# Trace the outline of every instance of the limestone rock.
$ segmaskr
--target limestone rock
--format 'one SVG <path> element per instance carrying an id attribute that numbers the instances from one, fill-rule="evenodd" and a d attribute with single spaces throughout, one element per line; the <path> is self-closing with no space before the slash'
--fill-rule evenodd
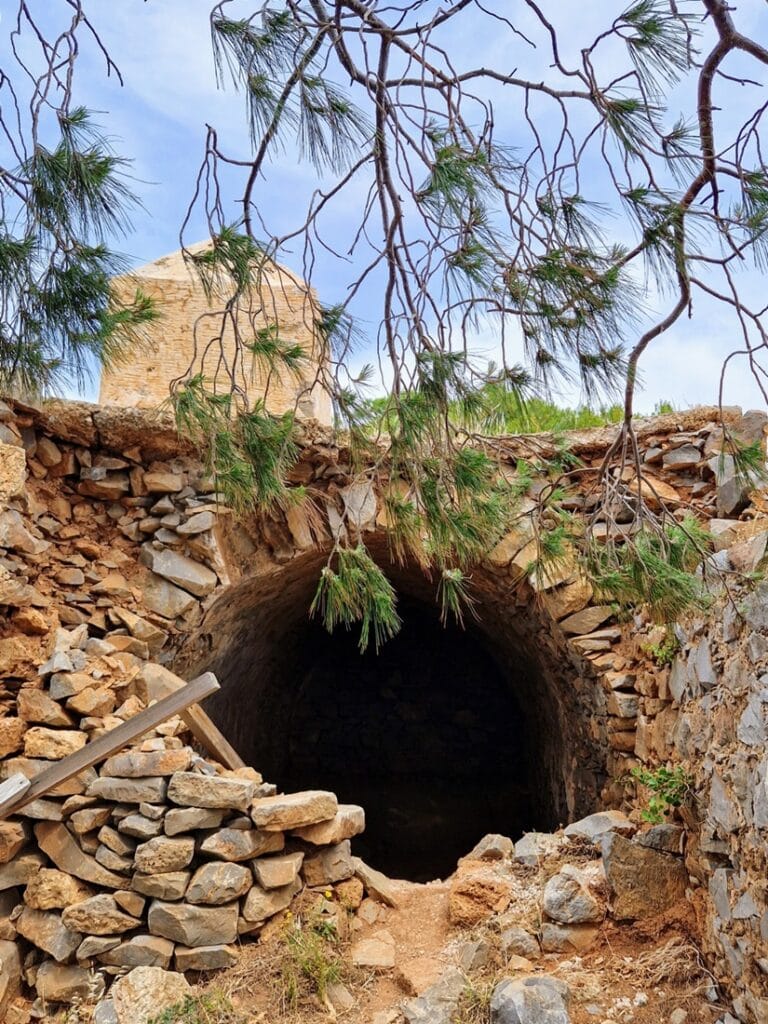
<path id="1" fill-rule="evenodd" d="M 24 745 L 24 738 L 27 727 L 26 723 L 22 718 L 10 717 L 0 718 L 0 757 L 5 757 L 22 749 Z"/>
<path id="2" fill-rule="evenodd" d="M 506 956 L 515 955 L 532 961 L 539 958 L 541 952 L 537 939 L 523 927 L 515 923 L 511 923 L 502 929 L 499 936 L 501 948 Z"/>
<path id="3" fill-rule="evenodd" d="M 304 860 L 304 853 L 298 852 L 279 856 L 265 857 L 253 860 L 252 865 L 254 876 L 259 885 L 264 889 L 282 888 L 295 882 Z"/>
<path id="4" fill-rule="evenodd" d="M 143 479 L 144 487 L 149 494 L 168 494 L 180 491 L 184 486 L 184 477 L 179 474 L 159 471 L 148 471 L 144 473 Z"/>
<path id="5" fill-rule="evenodd" d="M 7 1020 L 6 1012 L 10 1002 L 20 993 L 22 980 L 22 965 L 19 947 L 17 943 L 9 940 L 0 940 L 0 1019 Z"/>
<path id="6" fill-rule="evenodd" d="M 250 869 L 236 863 L 220 862 L 214 862 L 200 866 L 195 872 L 186 891 L 186 900 L 193 904 L 219 905 L 231 902 L 248 892 L 254 882 Z"/>
<path id="7" fill-rule="evenodd" d="M 454 968 L 443 969 L 444 973 L 441 978 L 427 988 L 418 998 L 406 1001 L 401 1005 L 406 1024 L 451 1024 L 455 1021 L 459 1000 L 467 985 L 467 980 L 462 972 Z"/>
<path id="8" fill-rule="evenodd" d="M 292 830 L 292 834 L 306 842 L 319 846 L 334 845 L 362 833 L 365 828 L 365 813 L 363 808 L 355 805 L 339 804 L 337 814 L 330 820 Z"/>
<path id="9" fill-rule="evenodd" d="M 144 895 L 164 901 L 171 901 L 183 899 L 191 877 L 191 872 L 187 871 L 174 872 L 145 875 L 138 872 L 133 875 L 132 884 L 134 890 Z"/>
<path id="10" fill-rule="evenodd" d="M 119 936 L 87 936 L 78 948 L 76 955 L 78 961 L 86 961 L 92 959 L 98 955 L 116 946 L 121 942 Z"/>
<path id="11" fill-rule="evenodd" d="M 39 554 L 49 546 L 47 542 L 38 539 L 29 532 L 20 513 L 12 509 L 0 510 L 0 547 L 9 549 L 26 554 Z"/>
<path id="12" fill-rule="evenodd" d="M 164 836 L 158 836 L 138 846 L 134 854 L 134 860 L 137 871 L 147 874 L 164 873 L 180 871 L 187 867 L 190 863 L 194 854 L 195 843 L 193 838 L 171 838 Z"/>
<path id="13" fill-rule="evenodd" d="M 23 636 L 10 636 L 0 640 L 0 677 L 9 677 L 28 678 L 37 663 L 37 645 L 33 639 Z"/>
<path id="14" fill-rule="evenodd" d="M 118 1024 L 145 1024 L 150 1019 L 156 1017 L 169 1007 L 184 1000 L 188 996 L 192 994 L 192 989 L 182 974 L 166 971 L 159 967 L 143 966 L 135 968 L 115 982 L 110 991 L 110 996 L 113 1002 Z"/>
<path id="15" fill-rule="evenodd" d="M 157 819 L 153 819 L 141 814 L 129 814 L 122 819 L 118 824 L 118 830 L 128 836 L 144 840 L 148 840 L 160 835 L 163 830 L 163 822 Z"/>
<path id="16" fill-rule="evenodd" d="M 560 627 L 567 635 L 582 635 L 592 633 L 600 628 L 614 613 L 614 608 L 610 605 L 588 606 L 583 610 L 572 615 L 560 622 Z"/>
<path id="17" fill-rule="evenodd" d="M 26 843 L 29 837 L 29 826 L 22 822 L 5 820 L 0 822 L 0 864 L 8 863 L 17 855 Z"/>
<path id="18" fill-rule="evenodd" d="M 54 912 L 38 911 L 26 906 L 16 920 L 16 927 L 19 934 L 57 961 L 63 963 L 71 958 L 82 941 L 82 936 L 65 925 L 60 915 Z"/>
<path id="19" fill-rule="evenodd" d="M 168 968 L 174 952 L 174 943 L 167 939 L 151 935 L 141 934 L 124 941 L 101 953 L 98 958 L 102 964 L 126 968 L 153 967 Z"/>
<path id="20" fill-rule="evenodd" d="M 87 795 L 100 797 L 118 803 L 164 803 L 168 781 L 163 777 L 150 777 L 138 779 L 125 779 L 107 776 L 98 778 L 87 788 Z"/>
<path id="21" fill-rule="evenodd" d="M 28 882 L 24 895 L 24 902 L 33 909 L 42 910 L 62 909 L 87 899 L 93 895 L 92 890 L 77 878 L 57 869 L 41 868 Z"/>
<path id="22" fill-rule="evenodd" d="M 224 816 L 224 810 L 220 809 L 190 808 L 173 808 L 166 813 L 163 820 L 163 827 L 166 835 L 171 836 L 190 831 L 206 829 L 215 829 L 220 826 Z"/>
<path id="23" fill-rule="evenodd" d="M 306 791 L 302 792 L 261 798 L 254 801 L 251 816 L 257 827 L 269 831 L 292 830 L 334 819 L 338 810 L 338 801 L 333 793 L 322 791 Z"/>
<path id="24" fill-rule="evenodd" d="M 204 972 L 225 969 L 233 965 L 237 960 L 238 953 L 235 946 L 223 944 L 217 944 L 193 948 L 177 945 L 175 949 L 175 965 L 177 970 L 181 972 L 192 971 L 200 971 Z"/>
<path id="25" fill-rule="evenodd" d="M 389 931 L 380 931 L 375 933 L 368 938 L 359 940 L 351 946 L 351 958 L 354 965 L 362 967 L 372 968 L 376 970 L 386 970 L 395 966 L 395 940 Z"/>
<path id="26" fill-rule="evenodd" d="M 685 896 L 687 876 L 682 859 L 636 844 L 616 834 L 610 834 L 602 840 L 603 860 L 608 884 L 612 893 L 612 913 L 619 920 L 631 920 L 649 917 L 668 909 Z"/>
<path id="27" fill-rule="evenodd" d="M 0 892 L 22 885 L 26 885 L 30 882 L 46 863 L 46 857 L 38 851 L 33 851 L 28 853 L 22 853 L 6 864 L 0 865 Z"/>
<path id="28" fill-rule="evenodd" d="M 37 972 L 35 987 L 40 998 L 49 1004 L 80 1002 L 86 1002 L 100 998 L 104 990 L 104 979 L 83 967 L 58 964 L 48 961 L 41 965 Z"/>
<path id="29" fill-rule="evenodd" d="M 482 838 L 467 856 L 467 860 L 478 860 L 495 861 L 506 860 L 514 853 L 514 842 L 507 837 L 496 834 L 489 834 Z"/>
<path id="30" fill-rule="evenodd" d="M 83 479 L 77 486 L 78 493 L 87 497 L 91 497 L 101 500 L 117 502 L 129 493 L 130 489 L 129 476 L 125 473 L 115 472 L 117 473 L 105 473 L 102 479 Z"/>
<path id="31" fill-rule="evenodd" d="M 247 780 L 217 776 L 210 776 L 188 772 L 178 772 L 170 778 L 167 795 L 169 800 L 176 804 L 189 807 L 238 810 L 247 811 L 252 800 L 255 789 L 254 783 Z"/>
<path id="32" fill-rule="evenodd" d="M 235 941 L 237 935 L 238 907 L 235 902 L 226 906 L 198 906 L 182 903 L 167 903 L 155 899 L 150 906 L 148 914 L 149 931 L 154 935 L 160 936 L 189 947 L 214 945 L 219 943 L 228 944 Z"/>
<path id="33" fill-rule="evenodd" d="M 71 730 L 51 729 L 40 726 L 35 726 L 26 730 L 24 741 L 24 752 L 26 757 L 56 760 L 61 759 L 81 749 L 87 742 L 87 735 L 79 730 Z"/>
<path id="34" fill-rule="evenodd" d="M 351 854 L 351 845 L 348 839 L 334 846 L 322 849 L 317 853 L 305 858 L 302 870 L 307 885 L 314 886 L 328 885 L 352 877 L 354 873 L 354 866 Z"/>
<path id="35" fill-rule="evenodd" d="M 114 897 L 119 907 L 127 913 L 134 917 L 138 918 L 142 916 L 146 903 L 146 899 L 137 893 L 129 890 L 122 890 L 115 892 Z"/>
<path id="36" fill-rule="evenodd" d="M 195 603 L 195 599 L 191 594 L 153 573 L 142 583 L 142 599 L 146 608 L 168 619 L 174 619 L 189 610 Z"/>
<path id="37" fill-rule="evenodd" d="M 548 921 L 544 921 L 541 927 L 541 948 L 546 953 L 582 953 L 593 945 L 599 934 L 599 930 L 595 925 L 585 924 L 566 925 Z"/>
<path id="38" fill-rule="evenodd" d="M 393 908 L 398 906 L 398 901 L 393 883 L 381 872 L 371 867 L 358 857 L 353 857 L 353 863 L 356 877 L 361 881 L 367 893 L 372 897 Z"/>
<path id="39" fill-rule="evenodd" d="M 36 838 L 39 846 L 60 870 L 99 887 L 111 889 L 122 889 L 126 883 L 124 879 L 100 865 L 94 858 L 83 852 L 67 829 L 65 825 L 59 822 L 39 822 L 34 828 Z"/>
<path id="40" fill-rule="evenodd" d="M 0 443 L 0 503 L 5 504 L 11 499 L 24 496 L 26 487 L 26 454 L 24 448 L 13 444 Z"/>
<path id="41" fill-rule="evenodd" d="M 259 922 L 264 921 L 288 907 L 296 894 L 301 888 L 301 881 L 297 878 L 293 883 L 277 889 L 263 890 L 260 886 L 256 885 L 250 890 L 243 904 L 242 915 L 245 920 L 251 922 Z"/>
<path id="42" fill-rule="evenodd" d="M 22 688 L 18 694 L 17 703 L 19 714 L 25 721 L 55 727 L 71 727 L 74 723 L 72 717 L 55 701 L 43 691 L 29 688 Z"/>
<path id="43" fill-rule="evenodd" d="M 568 986 L 563 982 L 547 976 L 504 979 L 494 989 L 490 1005 L 490 1024 L 570 1024 L 571 1020 L 568 1009 L 570 995 Z"/>
<path id="44" fill-rule="evenodd" d="M 589 876 L 586 870 L 576 868 L 570 865 L 565 865 L 547 881 L 543 892 L 542 905 L 544 911 L 550 919 L 563 924 L 577 924 L 597 922 L 603 920 L 604 908 L 589 887 Z"/>
<path id="45" fill-rule="evenodd" d="M 209 510 L 205 510 L 193 515 L 183 523 L 176 528 L 176 532 L 183 536 L 187 536 L 196 535 L 212 529 L 216 521 L 215 514 Z"/>
<path id="46" fill-rule="evenodd" d="M 107 823 L 111 817 L 111 807 L 87 807 L 72 813 L 69 819 L 70 825 L 74 832 L 81 835 L 92 831 L 99 828 Z"/>
<path id="47" fill-rule="evenodd" d="M 134 929 L 141 923 L 133 917 L 123 912 L 111 894 L 98 894 L 64 909 L 62 913 L 62 921 L 69 929 L 91 935 L 104 936 L 119 934 Z"/>
<path id="48" fill-rule="evenodd" d="M 283 833 L 270 833 L 252 829 L 244 829 L 224 828 L 206 837 L 200 845 L 201 852 L 227 861 L 238 862 L 248 860 L 269 853 L 282 851 L 285 842 Z"/>
<path id="49" fill-rule="evenodd" d="M 197 597 L 203 597 L 215 590 L 218 580 L 216 574 L 205 566 L 184 555 L 168 549 L 158 550 L 150 546 L 145 545 L 142 550 L 142 561 L 157 575 Z"/>
<path id="50" fill-rule="evenodd" d="M 514 852 L 515 860 L 530 866 L 536 866 L 542 856 L 555 851 L 559 842 L 556 836 L 547 833 L 532 832 L 524 834 L 522 838 L 516 842 Z"/>

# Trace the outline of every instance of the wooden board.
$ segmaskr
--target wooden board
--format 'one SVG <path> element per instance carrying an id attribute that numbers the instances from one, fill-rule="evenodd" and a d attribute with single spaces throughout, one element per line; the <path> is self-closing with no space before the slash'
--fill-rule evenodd
<path id="1" fill-rule="evenodd" d="M 205 673 L 176 690 L 122 724 L 94 740 L 78 751 L 56 762 L 32 779 L 29 786 L 24 792 L 12 794 L 0 800 L 0 821 L 33 800 L 41 797 L 60 784 L 113 754 L 175 715 L 183 714 L 186 709 L 209 696 L 220 688 L 214 673 Z"/>
<path id="2" fill-rule="evenodd" d="M 181 712 L 181 717 L 197 741 L 214 757 L 228 768 L 232 770 L 245 767 L 246 763 L 228 741 L 205 711 L 196 704 Z M 161 679 L 154 682 L 154 692 L 163 696 L 176 691 L 173 685 L 173 680 L 178 678 L 167 672 Z"/>

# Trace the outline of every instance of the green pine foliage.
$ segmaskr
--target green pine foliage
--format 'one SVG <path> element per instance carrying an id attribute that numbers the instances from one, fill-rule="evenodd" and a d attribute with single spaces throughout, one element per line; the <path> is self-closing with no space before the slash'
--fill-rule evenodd
<path id="1" fill-rule="evenodd" d="M 128 184 L 127 162 L 113 154 L 108 142 L 84 107 L 60 110 L 56 130 L 48 145 L 38 141 L 26 159 L 8 175 L 0 174 L 0 196 L 5 214 L 0 230 L 0 308 L 4 311 L 0 328 L 0 390 L 34 396 L 44 394 L 74 378 L 81 382 L 99 365 L 113 365 L 126 358 L 129 352 L 146 340 L 146 327 L 160 316 L 156 305 L 137 288 L 128 298 L 117 297 L 110 279 L 127 271 L 126 261 L 105 240 L 123 233 L 129 224 L 129 215 L 136 202 Z"/>
<path id="2" fill-rule="evenodd" d="M 394 588 L 363 546 L 359 544 L 355 548 L 339 546 L 334 551 L 331 563 L 323 568 L 310 612 L 311 616 L 319 615 L 326 629 L 331 632 L 340 624 L 349 629 L 353 624 L 360 623 L 359 650 L 365 651 L 372 640 L 376 650 L 398 632 L 401 623 L 396 608 L 396 597 Z"/>
<path id="3" fill-rule="evenodd" d="M 586 566 L 596 592 L 602 600 L 614 601 L 622 608 L 628 609 L 646 605 L 656 622 L 668 623 L 693 610 L 705 608 L 710 601 L 703 577 L 695 572 L 708 550 L 709 536 L 697 520 L 689 516 L 680 523 L 668 526 L 662 530 L 645 526 L 633 537 L 621 543 L 591 542 L 586 551 Z"/>
<path id="4" fill-rule="evenodd" d="M 267 510 L 274 506 L 297 501 L 298 489 L 288 489 L 285 477 L 298 458 L 298 451 L 293 437 L 294 417 L 290 412 L 278 416 L 269 413 L 261 401 L 249 410 L 239 410 L 235 397 L 230 392 L 218 393 L 208 387 L 201 374 L 188 379 L 176 389 L 172 397 L 177 426 L 181 434 L 196 441 L 205 455 L 207 469 L 227 504 L 238 512 L 243 513 L 256 509 Z"/>

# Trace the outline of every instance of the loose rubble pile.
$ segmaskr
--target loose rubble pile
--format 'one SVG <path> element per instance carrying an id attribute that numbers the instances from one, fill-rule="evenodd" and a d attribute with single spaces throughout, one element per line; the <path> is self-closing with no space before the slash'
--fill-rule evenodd
<path id="1" fill-rule="evenodd" d="M 317 791 L 278 796 L 253 768 L 229 770 L 185 744 L 185 723 L 174 717 L 132 747 L 118 753 L 25 806 L 14 820 L 0 822 L 0 884 L 3 940 L 22 938 L 33 948 L 22 958 L 5 959 L 6 1003 L 21 975 L 46 1004 L 91 999 L 104 990 L 105 978 L 137 966 L 174 967 L 178 971 L 211 971 L 233 963 L 239 937 L 257 934 L 268 920 L 286 909 L 303 885 L 325 887 L 355 874 L 349 839 L 365 828 L 362 808 L 338 805 L 334 794 Z M 37 672 L 40 688 L 24 687 L 18 692 L 18 717 L 1 718 L 5 777 L 19 771 L 29 777 L 132 716 L 182 682 L 160 665 L 130 656 L 129 665 L 109 640 L 93 638 L 84 624 L 70 631 L 58 629 L 53 650 Z"/>

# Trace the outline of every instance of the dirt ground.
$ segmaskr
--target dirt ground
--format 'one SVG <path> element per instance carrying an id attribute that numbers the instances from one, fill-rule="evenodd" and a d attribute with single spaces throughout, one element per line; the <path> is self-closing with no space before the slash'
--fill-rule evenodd
<path id="1" fill-rule="evenodd" d="M 351 916 L 349 933 L 334 947 L 340 962 L 340 980 L 354 1002 L 347 1008 L 328 1006 L 306 989 L 293 1006 L 286 1003 L 283 978 L 285 943 L 279 938 L 245 947 L 237 967 L 211 980 L 211 991 L 223 992 L 247 1022 L 312 1024 L 335 1019 L 362 1024 L 396 1023 L 399 1003 L 416 994 L 416 988 L 444 969 L 455 966 L 467 941 L 482 938 L 491 946 L 488 963 L 466 971 L 466 988 L 452 1024 L 489 1024 L 489 995 L 499 979 L 525 974 L 550 975 L 569 984 L 571 1024 L 667 1024 L 674 1010 L 686 1010 L 685 1024 L 713 1024 L 726 1008 L 706 997 L 717 993 L 692 938 L 695 926 L 693 910 L 688 903 L 649 924 L 605 924 L 595 945 L 583 955 L 548 954 L 521 968 L 504 957 L 492 930 L 482 925 L 466 931 L 450 925 L 448 911 L 449 881 L 420 884 L 396 882 L 397 908 L 378 906 L 375 921 L 362 921 L 359 916 Z M 395 967 L 375 972 L 351 966 L 350 947 L 359 940 L 379 935 L 388 931 L 395 943 Z"/>

